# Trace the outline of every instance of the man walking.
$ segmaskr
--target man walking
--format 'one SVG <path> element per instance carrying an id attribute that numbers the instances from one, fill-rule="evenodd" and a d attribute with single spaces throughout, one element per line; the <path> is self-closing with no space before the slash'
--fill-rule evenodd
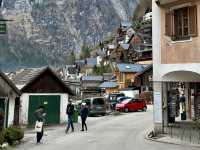
<path id="1" fill-rule="evenodd" d="M 70 127 L 71 125 L 72 131 L 73 132 L 74 132 L 73 119 L 74 107 L 71 100 L 69 100 L 69 102 L 67 106 L 66 113 L 68 116 L 68 122 L 67 127 L 65 132 L 68 133 Z"/>
<path id="2" fill-rule="evenodd" d="M 89 111 L 87 107 L 86 103 L 82 103 L 81 109 L 81 113 L 79 114 L 81 114 L 82 126 L 82 130 L 80 131 L 84 131 L 84 126 L 86 131 L 87 131 L 87 128 L 86 121 Z"/>

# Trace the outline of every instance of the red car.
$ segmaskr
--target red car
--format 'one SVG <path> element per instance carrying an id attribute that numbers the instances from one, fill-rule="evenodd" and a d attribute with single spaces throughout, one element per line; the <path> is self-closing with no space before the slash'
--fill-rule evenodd
<path id="1" fill-rule="evenodd" d="M 140 110 L 145 111 L 147 110 L 147 106 L 145 101 L 142 99 L 136 99 L 132 98 L 134 99 L 127 99 L 116 105 L 116 110 L 119 111 L 127 112 L 132 111 L 136 111 Z"/>

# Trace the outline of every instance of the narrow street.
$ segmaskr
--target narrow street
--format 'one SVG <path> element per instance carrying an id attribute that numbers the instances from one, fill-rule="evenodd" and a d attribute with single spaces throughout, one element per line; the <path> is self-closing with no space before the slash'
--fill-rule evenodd
<path id="1" fill-rule="evenodd" d="M 80 132 L 80 124 L 76 125 L 76 131 L 67 135 L 64 132 L 64 127 L 53 127 L 52 129 L 48 129 L 45 134 L 43 144 L 37 145 L 35 144 L 34 133 L 26 134 L 26 138 L 28 141 L 23 143 L 19 146 L 14 149 L 21 150 L 67 150 L 65 149 L 72 150 L 78 150 L 82 149 L 93 150 L 145 150 L 188 150 L 188 149 L 192 150 L 196 150 L 200 148 L 197 148 L 184 146 L 167 144 L 160 143 L 149 141 L 144 139 L 146 132 L 152 125 L 152 110 L 148 110 L 147 112 L 137 112 L 125 114 L 117 116 L 93 117 L 88 118 L 88 124 L 89 132 Z"/>

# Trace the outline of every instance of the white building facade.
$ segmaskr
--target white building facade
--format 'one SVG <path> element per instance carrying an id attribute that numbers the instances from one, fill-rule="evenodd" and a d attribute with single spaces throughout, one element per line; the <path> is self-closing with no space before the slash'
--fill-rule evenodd
<path id="1" fill-rule="evenodd" d="M 185 120 L 192 122 L 199 120 L 200 112 L 199 81 L 200 83 L 200 36 L 198 27 L 200 27 L 200 0 L 190 0 L 186 1 L 178 0 L 152 0 L 153 32 L 153 70 L 154 92 L 154 128 L 156 132 L 165 132 L 165 127 L 168 127 L 170 123 L 182 122 L 180 121 Z M 185 97 L 185 101 L 183 102 L 179 99 L 183 96 Z"/>

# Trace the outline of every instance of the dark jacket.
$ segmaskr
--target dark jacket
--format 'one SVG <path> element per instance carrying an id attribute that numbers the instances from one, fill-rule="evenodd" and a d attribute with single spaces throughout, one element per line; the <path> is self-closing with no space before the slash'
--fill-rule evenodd
<path id="1" fill-rule="evenodd" d="M 72 104 L 68 104 L 67 107 L 66 114 L 69 115 L 73 115 L 74 110 L 74 106 Z"/>
<path id="2" fill-rule="evenodd" d="M 80 114 L 81 114 L 81 118 L 87 118 L 89 111 L 87 107 L 83 107 L 85 108 L 82 108 Z"/>

